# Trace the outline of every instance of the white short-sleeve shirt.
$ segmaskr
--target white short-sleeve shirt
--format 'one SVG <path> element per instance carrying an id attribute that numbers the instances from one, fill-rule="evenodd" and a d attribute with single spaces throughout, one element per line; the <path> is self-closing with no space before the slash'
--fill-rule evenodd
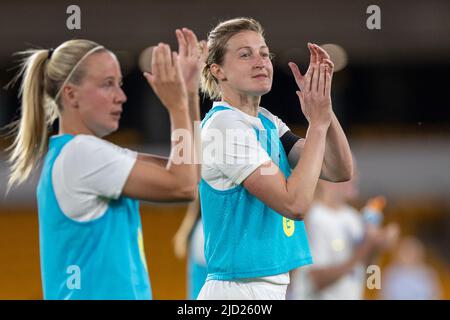
<path id="1" fill-rule="evenodd" d="M 226 106 L 232 110 L 225 110 L 214 113 L 204 126 L 201 131 L 203 151 L 202 172 L 202 178 L 210 185 L 214 188 L 220 190 L 228 190 L 240 184 L 261 165 L 271 160 L 269 156 L 257 139 L 254 128 L 264 129 L 260 119 L 245 113 L 223 101 L 218 102 L 214 102 L 213 107 L 218 106 Z M 275 126 L 280 137 L 290 130 L 287 125 L 280 119 L 271 113 L 266 108 L 259 107 L 258 111 L 272 122 Z"/>
<path id="2" fill-rule="evenodd" d="M 74 220 L 81 222 L 90 221 L 100 217 L 106 212 L 110 199 L 118 199 L 137 158 L 137 153 L 117 146 L 109 142 L 91 135 L 77 135 L 64 146 L 55 161 L 52 172 L 52 182 L 56 198 L 61 209 L 65 215 Z"/>

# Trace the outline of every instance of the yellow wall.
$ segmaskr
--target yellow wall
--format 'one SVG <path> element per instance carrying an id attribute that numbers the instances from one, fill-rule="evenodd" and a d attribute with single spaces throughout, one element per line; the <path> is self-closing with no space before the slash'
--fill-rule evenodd
<path id="1" fill-rule="evenodd" d="M 38 222 L 36 208 L 0 208 L 0 299 L 42 299 L 39 259 L 39 245 Z M 145 250 L 150 274 L 154 299 L 184 299 L 186 290 L 186 261 L 177 260 L 173 253 L 171 240 L 183 218 L 186 207 L 182 205 L 176 206 L 158 207 L 142 204 L 141 208 Z"/>
<path id="2" fill-rule="evenodd" d="M 0 207 L 0 299 L 42 299 L 39 260 L 39 242 L 37 212 L 35 208 L 9 208 Z M 176 259 L 173 253 L 172 244 L 172 238 L 183 218 L 186 207 L 185 205 L 171 206 L 152 206 L 147 204 L 141 206 L 141 213 L 143 228 L 145 250 L 151 279 L 154 299 L 186 299 L 186 261 Z M 400 222 L 402 231 L 408 233 L 414 233 L 413 221 L 421 221 L 425 218 L 429 219 L 434 218 L 432 212 L 422 213 L 415 215 L 412 210 L 406 210 L 409 215 L 403 215 L 401 209 L 397 208 L 396 220 Z M 429 263 L 438 271 L 442 285 L 444 299 L 450 299 L 450 275 L 448 271 L 448 266 L 435 255 L 429 257 Z M 379 290 L 369 290 L 365 293 L 367 298 L 374 299 L 378 298 Z M 389 259 L 385 257 L 380 259 L 382 268 Z"/>

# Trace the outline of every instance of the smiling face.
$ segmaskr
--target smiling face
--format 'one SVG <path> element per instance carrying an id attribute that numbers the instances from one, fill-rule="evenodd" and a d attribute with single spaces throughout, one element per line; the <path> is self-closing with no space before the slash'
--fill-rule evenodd
<path id="1" fill-rule="evenodd" d="M 99 137 L 105 136 L 117 130 L 119 126 L 119 122 L 122 111 L 122 104 L 126 102 L 126 96 L 121 88 L 122 82 L 122 76 L 119 64 L 115 55 L 108 51 L 94 53 L 85 60 L 82 67 L 85 71 L 85 75 L 80 84 L 74 86 L 74 90 L 77 107 L 78 118 L 87 131 Z"/>
<path id="2" fill-rule="evenodd" d="M 226 51 L 222 65 L 215 65 L 215 76 L 219 81 L 221 89 L 225 95 L 230 91 L 236 94 L 259 97 L 269 92 L 272 86 L 273 68 L 269 50 L 262 35 L 253 31 L 244 31 L 236 34 L 229 39 L 226 46 Z"/>

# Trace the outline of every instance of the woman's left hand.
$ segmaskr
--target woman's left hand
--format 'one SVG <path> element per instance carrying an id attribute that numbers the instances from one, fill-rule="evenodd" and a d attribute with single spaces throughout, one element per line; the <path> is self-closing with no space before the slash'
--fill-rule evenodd
<path id="1" fill-rule="evenodd" d="M 312 73 L 314 64 L 318 64 L 325 63 L 328 65 L 328 69 L 331 71 L 331 75 L 333 75 L 334 65 L 330 58 L 329 54 L 325 50 L 319 46 L 315 44 L 308 43 L 308 47 L 310 51 L 310 61 L 308 69 L 304 76 L 302 75 L 298 67 L 295 63 L 291 62 L 289 63 L 289 67 L 290 67 L 300 91 L 305 88 L 307 76 Z"/>

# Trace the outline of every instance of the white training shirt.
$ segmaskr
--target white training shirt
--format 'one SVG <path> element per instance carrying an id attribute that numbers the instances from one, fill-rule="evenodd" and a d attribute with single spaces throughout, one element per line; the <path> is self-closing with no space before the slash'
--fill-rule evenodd
<path id="1" fill-rule="evenodd" d="M 202 174 L 202 178 L 212 187 L 219 190 L 228 190 L 240 184 L 261 165 L 271 160 L 267 153 L 258 141 L 254 128 L 264 129 L 260 119 L 247 114 L 223 101 L 218 102 L 214 102 L 213 107 L 219 105 L 231 108 L 233 110 L 225 110 L 214 113 L 204 126 L 201 131 L 203 151 Z M 280 137 L 290 130 L 287 125 L 280 119 L 264 108 L 259 107 L 258 112 L 268 118 L 276 127 Z M 234 133 L 239 133 L 239 139 L 235 138 Z M 216 152 L 209 152 L 209 150 L 215 150 Z M 219 144 L 223 148 L 217 147 Z"/>
<path id="2" fill-rule="evenodd" d="M 359 244 L 364 235 L 364 224 L 360 215 L 357 210 L 349 206 L 343 206 L 338 209 L 334 209 L 317 202 L 312 207 L 305 222 L 309 240 L 310 248 L 313 259 L 313 264 L 296 269 L 291 275 L 291 284 L 289 290 L 289 299 L 296 299 L 302 300 L 306 299 L 327 300 L 349 300 L 362 299 L 365 285 L 365 274 L 363 264 L 358 265 L 345 275 L 327 287 L 319 291 L 314 288 L 314 285 L 308 274 L 311 268 L 331 266 L 341 264 L 350 259 L 355 249 L 355 246 Z"/>
<path id="3" fill-rule="evenodd" d="M 77 135 L 64 146 L 55 161 L 52 172 L 52 181 L 55 194 L 58 204 L 65 215 L 74 220 L 81 222 L 90 221 L 101 217 L 106 212 L 110 199 L 118 199 L 137 158 L 137 153 L 117 146 L 105 140 L 89 135 Z"/>
<path id="4" fill-rule="evenodd" d="M 214 113 L 201 130 L 203 156 L 201 176 L 210 186 L 218 190 L 228 190 L 240 185 L 247 177 L 263 164 L 272 160 L 258 141 L 254 128 L 265 129 L 260 119 L 243 112 L 224 101 L 213 102 L 213 106 L 226 106 L 232 110 L 224 110 Z M 228 294 L 236 299 L 256 298 L 253 294 L 245 296 L 255 288 L 265 288 L 265 299 L 274 299 L 273 292 L 277 292 L 277 298 L 280 291 L 283 300 L 286 287 L 290 281 L 289 272 L 283 274 L 239 281 L 220 281 L 212 280 L 208 281 L 198 299 L 215 299 L 219 297 L 226 299 Z M 265 116 L 275 125 L 280 137 L 290 130 L 283 121 L 264 108 L 258 106 L 258 112 Z M 227 288 L 227 292 L 222 292 L 221 288 Z M 237 133 L 239 139 L 235 139 Z"/>

